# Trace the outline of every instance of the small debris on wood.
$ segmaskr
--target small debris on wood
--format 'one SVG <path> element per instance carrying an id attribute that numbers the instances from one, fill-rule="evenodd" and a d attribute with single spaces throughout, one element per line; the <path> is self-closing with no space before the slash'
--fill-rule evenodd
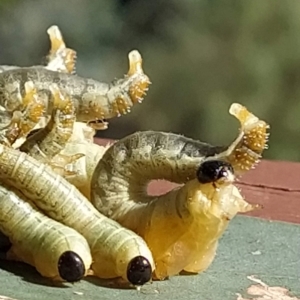
<path id="1" fill-rule="evenodd" d="M 235 294 L 238 296 L 237 300 L 300 300 L 299 298 L 291 296 L 288 289 L 287 289 L 283 287 L 271 287 L 266 284 L 259 279 L 255 278 L 255 276 L 247 276 L 248 279 L 254 282 L 258 283 L 259 284 L 252 285 L 247 289 L 247 293 L 252 297 L 250 298 L 245 298 L 240 295 L 242 294 Z"/>

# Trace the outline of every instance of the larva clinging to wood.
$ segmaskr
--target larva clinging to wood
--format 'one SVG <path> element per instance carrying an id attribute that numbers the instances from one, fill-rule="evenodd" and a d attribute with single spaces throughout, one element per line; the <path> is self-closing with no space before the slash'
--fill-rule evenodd
<path id="1" fill-rule="evenodd" d="M 53 219 L 73 228 L 85 237 L 90 247 L 93 261 L 91 268 L 94 274 L 102 278 L 108 278 L 121 277 L 135 285 L 142 285 L 150 280 L 154 269 L 154 265 L 152 255 L 144 240 L 133 232 L 120 226 L 117 222 L 107 218 L 98 212 L 88 200 L 72 185 L 45 165 L 39 162 L 26 154 L 10 148 L 0 145 L 0 177 L 5 182 L 19 189 L 45 213 Z"/>
<path id="2" fill-rule="evenodd" d="M 91 183 L 91 201 L 98 210 L 128 228 L 136 232 L 145 239 L 153 255 L 156 266 L 155 275 L 160 278 L 176 274 L 182 270 L 193 272 L 200 272 L 207 268 L 214 257 L 218 239 L 227 226 L 228 222 L 238 212 L 245 212 L 255 208 L 244 201 L 238 190 L 233 184 L 234 177 L 233 173 L 241 174 L 254 166 L 258 161 L 266 145 L 268 137 L 267 130 L 268 126 L 265 122 L 258 119 L 244 107 L 234 103 L 229 111 L 241 121 L 241 131 L 237 139 L 228 147 L 216 147 L 174 134 L 149 131 L 135 133 L 115 143 L 108 149 L 100 160 L 94 172 Z M 147 195 L 146 191 L 148 182 L 154 179 L 164 179 L 185 185 L 166 194 L 156 197 Z"/>
<path id="3" fill-rule="evenodd" d="M 23 195 L 14 188 L 1 184 L 0 187 L 0 229 L 4 234 L 8 236 L 12 244 L 8 257 L 11 259 L 21 260 L 34 266 L 41 275 L 48 277 L 54 280 L 63 280 L 71 282 L 77 281 L 87 274 L 92 262 L 90 250 L 87 242 L 84 237 L 73 229 L 63 225 L 45 216 Z"/>

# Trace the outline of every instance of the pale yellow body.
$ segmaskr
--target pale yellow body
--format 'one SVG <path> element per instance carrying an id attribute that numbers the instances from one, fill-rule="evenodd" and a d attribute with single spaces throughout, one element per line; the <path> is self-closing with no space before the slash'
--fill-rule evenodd
<path id="1" fill-rule="evenodd" d="M 144 238 L 153 254 L 156 267 L 155 276 L 161 279 L 178 273 L 182 270 L 193 272 L 200 272 L 206 269 L 214 258 L 218 240 L 232 218 L 239 212 L 249 211 L 255 208 L 245 202 L 237 189 L 233 184 L 234 177 L 225 182 L 205 184 L 200 184 L 196 178 L 196 172 L 202 162 L 213 160 L 221 160 L 230 162 L 236 174 L 241 174 L 250 169 L 258 162 L 266 145 L 268 135 L 266 131 L 268 125 L 254 116 L 239 104 L 233 104 L 230 111 L 234 115 L 241 121 L 241 132 L 233 144 L 228 147 L 216 147 L 189 139 L 182 136 L 169 133 L 151 132 L 139 132 L 131 135 L 115 143 L 108 149 L 100 160 L 94 172 L 91 182 L 91 201 L 99 211 L 117 221 L 124 226 L 136 232 Z M 146 191 L 148 182 L 156 179 L 163 179 L 183 184 L 184 186 L 159 197 L 150 197 Z"/>
<path id="2" fill-rule="evenodd" d="M 96 210 L 88 200 L 72 185 L 45 165 L 39 162 L 25 154 L 13 149 L 0 145 L 0 178 L 5 182 L 19 189 L 31 200 L 46 214 L 53 219 L 73 228 L 85 237 L 90 247 L 93 260 L 92 269 L 97 276 L 104 278 L 123 277 L 126 281 L 127 267 L 130 261 L 137 256 L 142 256 L 147 258 L 153 269 L 155 269 L 153 259 L 150 251 L 143 239 L 131 231 L 122 227 L 116 222 L 104 216 Z"/>
<path id="3" fill-rule="evenodd" d="M 71 183 L 89 200 L 91 191 L 90 188 L 91 187 L 90 180 L 99 161 L 109 146 L 101 146 L 94 143 L 95 130 L 83 123 L 79 122 L 75 122 L 72 136 L 65 145 L 64 149 L 56 156 L 52 159 L 51 166 L 57 166 L 55 171 L 66 178 Z M 79 154 L 83 156 L 73 161 L 67 162 L 68 158 Z M 61 166 L 61 168 L 57 167 Z"/>
<path id="4" fill-rule="evenodd" d="M 195 179 L 194 179 L 181 188 L 174 190 L 163 196 L 152 200 L 148 208 L 134 213 L 136 227 L 132 228 L 132 222 L 128 221 L 133 218 L 133 214 L 128 215 L 127 221 L 122 222 L 124 226 L 130 228 L 139 234 L 145 239 L 151 250 L 155 261 L 156 267 L 155 276 L 160 279 L 177 274 L 183 270 L 190 272 L 198 273 L 205 270 L 211 263 L 214 257 L 219 238 L 227 227 L 230 220 L 239 212 L 245 212 L 253 209 L 254 207 L 244 201 L 237 188 L 231 183 L 225 183 L 220 185 L 216 188 L 213 184 L 201 184 Z"/>
<path id="5" fill-rule="evenodd" d="M 9 254 L 9 258 L 23 261 L 34 266 L 41 275 L 57 280 L 61 280 L 58 270 L 58 262 L 61 255 L 67 251 L 72 251 L 80 256 L 84 264 L 86 272 L 88 271 L 92 263 L 92 259 L 89 246 L 85 238 L 73 229 L 63 225 L 47 217 L 39 211 L 35 205 L 31 204 L 27 198 L 11 187 L 0 185 L 0 228 L 3 233 L 8 236 L 12 244 Z"/>

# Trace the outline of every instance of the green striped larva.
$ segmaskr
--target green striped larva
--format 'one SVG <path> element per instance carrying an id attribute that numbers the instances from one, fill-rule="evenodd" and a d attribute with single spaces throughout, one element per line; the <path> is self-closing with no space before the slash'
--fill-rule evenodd
<path id="1" fill-rule="evenodd" d="M 0 187 L 0 230 L 9 237 L 12 245 L 8 255 L 11 259 L 21 260 L 35 267 L 40 274 L 55 280 L 65 280 L 71 282 L 77 281 L 87 274 L 92 262 L 90 250 L 87 242 L 84 237 L 73 229 L 63 225 L 45 216 L 29 201 L 15 189 L 2 184 Z"/>
<path id="2" fill-rule="evenodd" d="M 98 212 L 88 200 L 72 185 L 45 165 L 37 161 L 26 154 L 0 144 L 0 179 L 20 190 L 46 214 L 52 218 L 74 229 L 83 235 L 86 239 L 90 247 L 93 261 L 91 268 L 95 275 L 104 278 L 108 278 L 121 277 L 135 285 L 142 285 L 150 280 L 154 269 L 154 265 L 152 255 L 144 240 L 133 232 L 120 226 L 117 222 L 107 218 Z"/>
<path id="3" fill-rule="evenodd" d="M 105 153 L 99 162 L 94 172 L 91 183 L 91 201 L 100 212 L 139 234 L 144 238 L 152 252 L 156 266 L 155 275 L 161 279 L 167 276 L 176 274 L 182 270 L 194 272 L 199 272 L 208 267 L 214 257 L 218 239 L 227 226 L 229 220 L 238 212 L 244 212 L 255 208 L 244 201 L 238 190 L 233 184 L 234 177 L 233 172 L 238 175 L 252 168 L 259 160 L 267 142 L 268 136 L 267 131 L 268 125 L 248 112 L 246 108 L 238 104 L 233 104 L 229 111 L 241 121 L 241 131 L 237 139 L 228 147 L 216 147 L 174 134 L 148 131 L 135 133 L 113 144 Z M 185 185 L 166 194 L 156 197 L 147 195 L 146 190 L 147 184 L 154 179 L 164 179 Z M 210 178 L 210 174 L 204 173 L 199 180 L 198 174 L 203 166 L 209 166 L 213 172 L 219 163 L 221 169 L 225 166 L 232 166 L 232 173 L 230 169 L 220 180 L 210 179 L 204 182 L 205 175 Z"/>

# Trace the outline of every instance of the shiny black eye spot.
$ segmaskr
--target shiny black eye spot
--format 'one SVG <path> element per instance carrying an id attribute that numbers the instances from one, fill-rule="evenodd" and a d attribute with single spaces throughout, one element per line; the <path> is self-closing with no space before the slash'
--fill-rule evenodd
<path id="1" fill-rule="evenodd" d="M 61 278 L 69 282 L 75 282 L 81 280 L 85 274 L 85 267 L 83 262 L 81 258 L 79 255 L 72 251 L 65 251 L 60 257 L 58 263 L 58 268 L 59 274 Z"/>
<path id="2" fill-rule="evenodd" d="M 212 183 L 220 179 L 221 178 L 227 177 L 230 173 L 233 174 L 235 173 L 231 164 L 224 161 L 216 160 L 210 160 L 212 161 L 207 161 L 201 164 L 198 170 L 197 171 L 197 177 L 199 182 L 202 183 Z"/>
<path id="3" fill-rule="evenodd" d="M 127 268 L 127 275 L 128 281 L 134 285 L 142 285 L 150 281 L 152 274 L 152 268 L 149 262 L 145 257 L 141 256 L 137 256 L 130 261 Z"/>

